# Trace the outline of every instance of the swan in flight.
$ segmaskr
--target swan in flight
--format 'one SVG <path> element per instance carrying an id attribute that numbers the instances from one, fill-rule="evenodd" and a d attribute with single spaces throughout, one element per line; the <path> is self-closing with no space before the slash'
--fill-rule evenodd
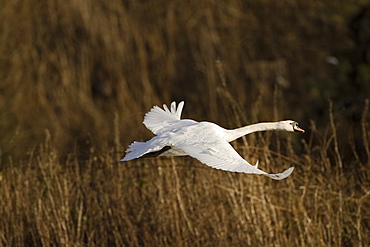
<path id="1" fill-rule="evenodd" d="M 147 128 L 153 132 L 156 136 L 145 142 L 133 142 L 126 151 L 126 156 L 120 161 L 127 161 L 138 158 L 162 156 L 181 156 L 188 155 L 213 168 L 229 171 L 251 174 L 259 174 L 264 175 L 276 180 L 284 179 L 290 175 L 293 171 L 294 167 L 289 168 L 282 173 L 276 174 L 270 174 L 258 169 L 258 160 L 256 165 L 252 165 L 242 158 L 229 143 L 238 138 L 253 132 L 272 130 L 294 132 L 305 132 L 298 125 L 297 121 L 288 120 L 276 122 L 267 122 L 254 124 L 231 130 L 225 129 L 213 123 L 207 122 L 198 122 L 188 119 L 180 119 L 184 103 L 182 100 L 176 108 L 176 102 L 172 102 L 170 109 L 164 104 L 162 108 L 155 106 L 145 115 L 143 123 Z"/>

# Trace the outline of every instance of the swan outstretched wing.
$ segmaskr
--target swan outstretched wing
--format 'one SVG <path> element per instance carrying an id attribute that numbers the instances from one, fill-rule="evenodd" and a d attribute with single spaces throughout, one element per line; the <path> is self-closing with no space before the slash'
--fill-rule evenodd
<path id="1" fill-rule="evenodd" d="M 211 167 L 227 171 L 244 173 L 253 174 L 259 174 L 267 176 L 273 179 L 278 180 L 283 179 L 289 176 L 292 172 L 294 168 L 292 167 L 288 169 L 282 173 L 276 174 L 269 174 L 257 168 L 257 164 L 254 166 L 250 164 L 240 156 L 230 144 L 222 138 L 217 135 L 206 135 L 207 139 L 202 139 L 200 135 L 196 135 L 186 138 L 185 142 L 182 138 L 177 141 L 175 140 L 171 140 L 172 145 L 180 149 L 186 153 L 190 156 L 197 159 L 201 162 Z"/>
<path id="2" fill-rule="evenodd" d="M 155 106 L 147 113 L 145 115 L 143 123 L 146 127 L 154 133 L 154 134 L 159 135 L 164 127 L 167 127 L 168 123 L 172 121 L 180 120 L 181 115 L 184 104 L 182 100 L 176 107 L 176 102 L 172 102 L 170 108 L 170 110 L 164 103 L 163 108 L 163 109 L 157 106 Z"/>

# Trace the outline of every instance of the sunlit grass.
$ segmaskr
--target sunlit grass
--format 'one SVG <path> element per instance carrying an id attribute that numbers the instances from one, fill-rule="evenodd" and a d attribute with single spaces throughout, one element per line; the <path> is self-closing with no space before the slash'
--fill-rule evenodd
<path id="1" fill-rule="evenodd" d="M 353 162 L 354 169 L 343 170 L 334 156 L 328 155 L 327 145 L 335 139 L 321 140 L 323 145 L 307 145 L 298 155 L 290 146 L 292 142 L 283 135 L 274 140 L 289 145 L 285 152 L 275 152 L 267 145 L 247 147 L 248 152 L 257 153 L 265 170 L 277 171 L 293 165 L 297 168 L 290 177 L 281 181 L 275 181 L 262 176 L 231 173 L 210 168 L 188 157 L 143 159 L 120 163 L 111 149 L 101 153 L 91 152 L 87 159 L 79 159 L 75 152 L 61 162 L 48 142 L 29 153 L 28 159 L 14 163 L 10 160 L 8 166 L 2 170 L 0 183 L 1 223 L 2 244 L 8 246 L 70 245 L 107 246 L 190 246 L 228 246 L 232 245 L 295 246 L 309 245 L 318 246 L 327 245 L 342 246 L 350 243 L 359 246 L 369 242 L 368 216 L 370 189 L 368 164 Z M 311 128 L 311 139 L 323 138 L 322 134 Z M 242 153 L 245 147 L 240 146 L 238 151 Z M 331 134 L 336 136 L 331 128 Z"/>

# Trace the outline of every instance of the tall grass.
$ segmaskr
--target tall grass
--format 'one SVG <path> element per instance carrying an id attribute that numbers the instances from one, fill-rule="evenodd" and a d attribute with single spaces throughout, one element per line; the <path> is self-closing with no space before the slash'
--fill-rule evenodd
<path id="1" fill-rule="evenodd" d="M 290 177 L 281 181 L 275 181 L 265 177 L 225 172 L 209 168 L 190 158 L 166 158 L 144 159 L 121 164 L 112 149 L 103 153 L 98 153 L 91 146 L 89 158 L 85 160 L 79 159 L 79 149 L 69 155 L 67 159 L 61 161 L 48 141 L 28 153 L 28 160 L 17 162 L 8 160 L 8 167 L 1 172 L 0 191 L 1 195 L 0 226 L 2 246 L 233 246 L 367 246 L 370 242 L 369 217 L 370 203 L 369 162 L 353 161 L 350 169 L 343 169 L 335 145 L 337 135 L 334 124 L 322 133 L 313 124 L 309 129 L 309 140 L 298 155 L 289 136 L 281 134 L 259 135 L 259 145 L 239 146 L 239 152 L 253 155 L 246 155 L 248 160 L 259 158 L 263 169 L 276 172 L 293 165 L 297 168 Z M 276 152 L 270 148 L 274 142 L 279 148 Z M 369 136 L 368 128 L 364 128 L 364 135 Z M 367 141 L 364 146 L 369 149 Z"/>
<path id="2" fill-rule="evenodd" d="M 370 163 L 368 81 L 358 82 L 354 88 L 348 76 L 354 40 L 349 37 L 347 27 L 351 18 L 367 1 L 353 3 L 340 1 L 299 3 L 294 1 L 208 1 L 93 1 L 59 0 L 42 2 L 9 0 L 3 3 L 0 14 L 0 245 L 5 246 L 366 246 L 370 244 L 369 212 L 370 191 L 369 168 Z M 155 104 L 169 103 L 173 100 L 186 100 L 183 117 L 216 122 L 224 127 L 232 128 L 260 121 L 295 119 L 308 131 L 305 135 L 282 133 L 257 133 L 232 143 L 241 155 L 251 162 L 259 161 L 264 170 L 278 173 L 294 164 L 295 172 L 284 181 L 274 181 L 264 177 L 230 173 L 212 169 L 189 157 L 144 159 L 123 163 L 119 162 L 127 145 L 134 140 L 144 140 L 152 136 L 141 124 L 143 115 Z M 338 56 L 340 63 L 336 66 L 325 63 L 325 58 L 330 55 Z"/>

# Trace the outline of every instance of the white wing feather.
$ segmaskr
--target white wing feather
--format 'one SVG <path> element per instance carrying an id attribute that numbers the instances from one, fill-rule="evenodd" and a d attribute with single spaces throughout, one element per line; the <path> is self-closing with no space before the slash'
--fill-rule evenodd
<path id="1" fill-rule="evenodd" d="M 190 156 L 211 167 L 218 169 L 235 172 L 264 175 L 277 180 L 283 179 L 289 176 L 293 171 L 293 166 L 282 173 L 274 174 L 270 174 L 258 169 L 258 163 L 254 166 L 250 164 L 239 155 L 225 139 L 226 130 L 214 124 L 206 122 L 199 123 L 192 120 L 180 120 L 184 102 L 180 102 L 176 108 L 176 102 L 172 102 L 170 109 L 164 104 L 162 109 L 155 105 L 145 116 L 143 124 L 156 135 L 158 135 L 146 142 L 136 142 L 132 143 L 126 152 L 128 152 L 122 161 L 125 161 L 142 157 L 144 154 L 161 150 L 164 146 L 172 146 L 183 151 Z"/>
<path id="2" fill-rule="evenodd" d="M 161 133 L 161 129 L 165 127 L 172 121 L 180 120 L 181 115 L 184 104 L 183 100 L 182 102 L 179 103 L 177 107 L 176 106 L 176 102 L 172 102 L 171 105 L 171 110 L 169 110 L 167 106 L 164 104 L 163 109 L 159 108 L 161 107 L 155 106 L 147 113 L 145 115 L 143 123 L 145 126 L 155 134 L 158 135 Z"/>
<path id="3" fill-rule="evenodd" d="M 161 138 L 157 136 L 145 142 L 136 142 L 136 141 L 130 144 L 129 148 L 126 150 L 127 154 L 125 156 L 121 161 L 126 161 L 138 158 L 148 153 L 157 151 L 161 150 L 165 146 L 169 145 L 166 138 Z"/>
<path id="4" fill-rule="evenodd" d="M 195 131 L 195 134 L 187 133 L 184 142 L 184 137 L 172 139 L 171 142 L 174 146 L 182 150 L 190 156 L 211 167 L 222 170 L 236 172 L 252 174 L 261 174 L 277 180 L 283 179 L 290 175 L 294 168 L 292 167 L 282 173 L 276 174 L 269 174 L 250 164 L 239 155 L 230 144 L 218 135 L 214 133 L 203 133 L 206 132 L 212 131 L 212 128 L 202 130 L 200 135 L 199 131 Z M 205 135 L 207 139 L 200 138 Z"/>
<path id="5" fill-rule="evenodd" d="M 153 152 L 160 151 L 163 147 L 168 146 L 172 146 L 171 141 L 173 139 L 173 135 L 177 133 L 177 132 L 181 133 L 189 127 L 198 124 L 196 121 L 190 120 L 183 120 L 179 121 L 169 121 L 160 130 L 156 131 L 163 134 L 156 136 L 145 142 L 136 142 L 131 143 L 129 147 L 126 151 L 127 154 L 125 156 L 121 161 L 126 161 L 134 159 L 139 158 L 148 153 Z M 186 155 L 185 153 L 181 153 L 178 149 L 176 155 Z"/>

